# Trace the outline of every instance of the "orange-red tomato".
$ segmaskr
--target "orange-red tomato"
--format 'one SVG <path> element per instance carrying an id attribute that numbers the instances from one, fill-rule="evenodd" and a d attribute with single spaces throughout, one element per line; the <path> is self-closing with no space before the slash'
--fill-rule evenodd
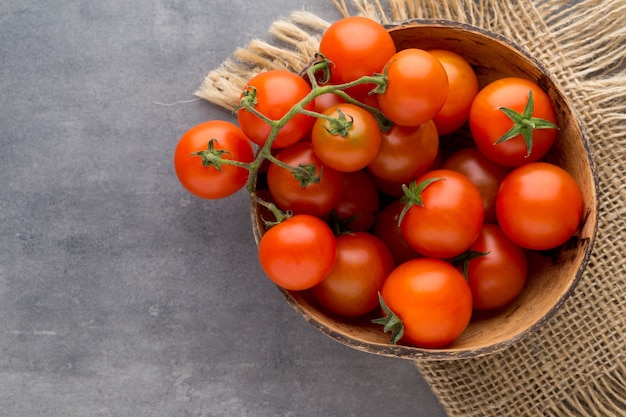
<path id="1" fill-rule="evenodd" d="M 388 81 L 385 93 L 377 95 L 380 109 L 390 120 L 397 124 L 405 126 L 416 126 L 433 119 L 442 108 L 447 98 L 449 87 L 446 71 L 437 58 L 428 52 L 420 49 L 411 48 L 398 51 L 389 61 L 387 68 Z"/>
<path id="2" fill-rule="evenodd" d="M 215 139 L 212 143 L 215 150 L 225 151 L 220 158 L 247 163 L 253 162 L 254 156 L 254 150 L 248 139 L 238 127 L 231 123 L 225 121 L 213 120 L 196 125 L 183 134 L 176 147 L 174 154 L 174 166 L 177 177 L 182 186 L 195 196 L 207 199 L 215 199 L 227 197 L 241 189 L 248 180 L 249 173 L 247 169 L 223 163 L 219 169 L 214 165 L 204 165 L 201 157 L 196 153 L 207 151 L 210 142 Z"/>
<path id="3" fill-rule="evenodd" d="M 290 290 L 306 290 L 316 285 L 324 279 L 333 268 L 336 257 L 336 240 L 332 231 L 326 223 L 316 217 L 308 215 L 295 215 L 269 229 L 262 237 L 258 246 L 260 264 L 267 276 L 275 283 L 283 288 Z"/>
<path id="4" fill-rule="evenodd" d="M 378 294 L 382 287 L 385 280 L 394 267 L 393 259 L 389 250 L 379 238 L 363 231 L 337 236 L 337 256 L 333 268 L 324 280 L 311 289 L 311 294 L 322 306 L 333 313 L 344 316 L 353 317 L 365 314 L 375 309 L 378 305 Z"/>
<path id="5" fill-rule="evenodd" d="M 339 203 L 335 206 L 334 211 L 339 220 L 348 224 L 344 225 L 351 231 L 366 231 L 370 229 L 374 223 L 380 207 L 380 200 L 377 188 L 368 174 L 365 171 L 361 170 L 344 174 L 344 181 L 341 196 Z"/>
<path id="6" fill-rule="evenodd" d="M 373 233 L 385 243 L 390 250 L 395 261 L 395 265 L 399 265 L 408 260 L 422 256 L 408 245 L 398 224 L 400 215 L 402 211 L 403 206 L 399 199 L 391 202 L 380 211 L 376 217 L 376 221 L 374 225 Z"/>
<path id="7" fill-rule="evenodd" d="M 427 258 L 419 258 L 405 262 L 393 270 L 383 285 L 381 295 L 388 308 L 401 320 L 404 328 L 404 335 L 400 341 L 406 344 L 423 348 L 440 348 L 449 345 L 463 333 L 469 323 L 472 312 L 472 300 L 470 288 L 462 274 L 450 264 L 442 260 Z"/>
<path id="8" fill-rule="evenodd" d="M 447 98 L 442 108 L 433 119 L 434 122 L 440 135 L 447 135 L 457 130 L 467 122 L 472 103 L 479 90 L 479 84 L 476 74 L 471 66 L 465 58 L 451 51 L 440 49 L 427 50 L 440 61 L 444 68 L 448 77 L 449 91 Z"/>
<path id="9" fill-rule="evenodd" d="M 583 211 L 583 200 L 581 190 L 575 179 L 566 171 L 562 168 L 553 164 L 542 162 L 536 162 L 520 166 L 508 174 L 503 180 L 496 198 L 496 211 L 498 222 L 505 234 L 513 241 L 524 248 L 536 250 L 545 250 L 554 248 L 563 244 L 575 233 L 582 219 Z"/>
<path id="10" fill-rule="evenodd" d="M 286 70 L 271 70 L 260 73 L 252 78 L 244 87 L 244 91 L 256 91 L 256 102 L 254 109 L 272 121 L 279 120 L 289 112 L 293 106 L 306 97 L 311 91 L 310 85 L 301 77 L 296 74 Z M 297 114 L 281 128 L 272 144 L 272 148 L 282 148 L 297 142 L 307 135 L 315 121 L 313 117 L 302 114 Z M 261 147 L 267 140 L 271 130 L 271 126 L 256 115 L 245 108 L 239 108 L 237 112 L 238 122 L 241 128 L 248 138 Z M 312 101 L 303 107 L 312 112 L 315 108 L 315 103 Z"/>

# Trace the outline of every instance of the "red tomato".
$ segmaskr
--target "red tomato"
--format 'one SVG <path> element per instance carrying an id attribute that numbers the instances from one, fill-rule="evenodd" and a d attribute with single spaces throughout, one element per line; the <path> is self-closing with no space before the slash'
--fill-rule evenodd
<path id="1" fill-rule="evenodd" d="M 499 185 L 510 170 L 488 159 L 475 147 L 460 150 L 449 156 L 443 164 L 441 168 L 450 169 L 463 174 L 469 178 L 479 190 L 481 194 L 483 202 L 483 207 L 485 211 L 484 222 L 489 223 L 496 223 L 495 203 Z"/>
<path id="2" fill-rule="evenodd" d="M 254 150 L 248 139 L 238 127 L 229 122 L 215 120 L 196 125 L 183 134 L 176 147 L 174 154 L 174 166 L 176 174 L 181 184 L 191 193 L 201 198 L 212 199 L 224 198 L 234 193 L 242 188 L 248 180 L 249 171 L 244 168 L 222 163 L 220 170 L 213 164 L 204 162 L 199 153 L 207 150 L 211 141 L 215 149 L 224 151 L 220 158 L 247 163 L 253 162 L 254 156 Z"/>
<path id="3" fill-rule="evenodd" d="M 556 134 L 556 129 L 552 128 L 531 129 L 533 125 L 538 126 L 544 124 L 536 119 L 545 120 L 553 124 L 557 123 L 556 115 L 548 95 L 534 82 L 521 78 L 511 77 L 497 80 L 487 85 L 477 94 L 470 110 L 469 123 L 472 136 L 477 146 L 486 157 L 495 162 L 504 166 L 513 167 L 536 161 L 545 155 L 553 144 Z M 521 134 L 503 142 L 496 144 L 515 124 L 500 108 L 504 107 L 523 114 L 529 100 L 529 91 L 532 91 L 534 110 L 527 118 L 526 127 L 531 143 L 529 147 Z"/>
<path id="4" fill-rule="evenodd" d="M 331 76 L 330 83 L 335 84 L 341 84 L 354 81 L 364 76 L 369 76 L 382 71 L 386 63 L 397 51 L 393 40 L 386 29 L 381 24 L 371 19 L 358 16 L 351 16 L 336 21 L 324 32 L 320 40 L 319 52 L 332 62 L 331 67 Z M 374 88 L 375 84 L 364 84 L 352 89 L 357 94 L 365 94 Z"/>
<path id="5" fill-rule="evenodd" d="M 316 97 L 314 100 L 315 106 L 315 111 L 319 113 L 323 113 L 330 108 L 338 104 L 345 102 L 341 97 L 333 93 L 326 93 Z"/>
<path id="6" fill-rule="evenodd" d="M 352 231 L 366 231 L 370 229 L 374 223 L 380 207 L 380 201 L 377 189 L 369 176 L 364 170 L 344 174 L 343 191 L 339 202 L 334 209 L 336 216 L 342 221 L 347 221 L 352 218 L 345 226 Z"/>
<path id="7" fill-rule="evenodd" d="M 441 348 L 449 345 L 463 333 L 469 323 L 472 312 L 472 301 L 470 288 L 463 276 L 455 267 L 442 260 L 426 258 L 420 258 L 405 262 L 393 270 L 383 285 L 381 295 L 386 305 L 401 321 L 404 332 L 401 342 L 423 348 Z"/>
<path id="8" fill-rule="evenodd" d="M 311 92 L 311 88 L 305 80 L 296 74 L 286 70 L 272 70 L 262 72 L 252 78 L 244 88 L 244 91 L 256 90 L 256 102 L 254 109 L 271 120 L 279 120 Z M 272 144 L 272 148 L 282 148 L 297 142 L 308 134 L 315 120 L 312 116 L 297 114 L 281 128 Z M 271 130 L 271 126 L 256 115 L 244 108 L 239 108 L 237 112 L 238 122 L 244 133 L 257 145 L 262 146 L 267 140 Z M 303 107 L 307 110 L 313 111 L 316 104 L 312 101 Z"/>
<path id="9" fill-rule="evenodd" d="M 527 271 L 527 262 L 525 250 L 511 241 L 501 230 L 497 225 L 485 224 L 478 238 L 469 251 L 488 254 L 469 260 L 467 267 L 467 278 L 472 294 L 474 310 L 489 310 L 505 306 L 514 300 L 522 290 L 526 281 Z"/>
<path id="10" fill-rule="evenodd" d="M 275 283 L 283 288 L 290 290 L 306 290 L 320 283 L 332 269 L 336 258 L 336 239 L 328 225 L 318 218 L 310 215 L 295 215 L 272 227 L 262 236 L 258 247 L 260 264 L 267 276 Z"/>
<path id="11" fill-rule="evenodd" d="M 496 200 L 496 211 L 498 222 L 505 234 L 513 241 L 524 248 L 536 250 L 545 250 L 557 247 L 566 242 L 576 231 L 582 219 L 583 209 L 583 200 L 581 191 L 575 179 L 565 170 L 555 165 L 543 162 L 534 162 L 517 168 L 507 175 L 501 185 Z"/>
<path id="12" fill-rule="evenodd" d="M 439 137 L 435 125 L 431 120 L 417 126 L 406 126 L 394 125 L 389 131 L 382 133 L 379 151 L 373 160 L 367 167 L 374 176 L 388 182 L 407 183 L 424 173 L 431 167 L 437 156 L 439 145 Z"/>
<path id="13" fill-rule="evenodd" d="M 461 56 L 451 51 L 439 49 L 427 50 L 440 61 L 444 68 L 448 77 L 449 91 L 447 98 L 442 108 L 433 119 L 434 122 L 440 135 L 446 135 L 457 130 L 467 122 L 471 105 L 479 90 L 479 85 L 477 77 L 471 65 Z"/>
<path id="14" fill-rule="evenodd" d="M 339 203 L 342 194 L 344 173 L 335 170 L 324 165 L 316 155 L 310 142 L 299 142 L 281 150 L 275 157 L 283 163 L 295 168 L 302 164 L 316 167 L 314 177 L 320 177 L 319 181 L 311 183 L 303 187 L 300 181 L 294 176 L 293 171 L 273 163 L 269 165 L 267 177 L 269 191 L 276 204 L 284 211 L 289 210 L 296 214 L 309 214 L 320 217 L 328 213 Z"/>
<path id="15" fill-rule="evenodd" d="M 418 187 L 426 181 L 434 181 L 419 193 L 420 204 L 411 204 L 401 222 L 401 230 L 408 244 L 415 250 L 427 257 L 440 258 L 452 258 L 465 252 L 476 240 L 483 224 L 484 212 L 480 193 L 474 184 L 465 176 L 455 171 L 441 169 L 432 171 L 414 180 Z"/>
<path id="16" fill-rule="evenodd" d="M 381 134 L 377 121 L 371 113 L 360 107 L 352 104 L 344 103 L 332 107 L 322 114 L 327 117 L 317 119 L 312 128 L 311 139 L 314 151 L 323 163 L 330 167 L 343 172 L 353 172 L 364 168 L 373 160 L 377 153 L 381 142 Z M 331 121 L 326 118 L 335 119 Z"/>
<path id="17" fill-rule="evenodd" d="M 333 268 L 323 281 L 311 289 L 311 294 L 323 307 L 333 313 L 344 316 L 353 317 L 363 315 L 375 309 L 378 304 L 378 294 L 382 287 L 385 280 L 394 267 L 393 259 L 389 250 L 380 239 L 370 234 L 362 232 L 337 236 L 337 257 Z"/>
<path id="18" fill-rule="evenodd" d="M 404 238 L 400 227 L 398 226 L 399 218 L 403 208 L 403 204 L 398 200 L 394 200 L 378 213 L 374 226 L 373 233 L 384 242 L 391 252 L 397 266 L 404 262 L 421 256 L 415 250 L 410 247 Z"/>
<path id="19" fill-rule="evenodd" d="M 378 96 L 379 108 L 394 123 L 405 126 L 417 126 L 434 118 L 443 106 L 448 95 L 449 86 L 446 72 L 442 64 L 432 54 L 420 49 L 411 48 L 397 52 L 389 61 L 387 68 L 388 81 L 386 91 Z"/>

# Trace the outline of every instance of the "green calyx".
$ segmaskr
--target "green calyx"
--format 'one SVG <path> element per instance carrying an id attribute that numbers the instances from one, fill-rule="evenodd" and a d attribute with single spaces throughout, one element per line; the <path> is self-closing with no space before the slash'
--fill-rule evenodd
<path id="1" fill-rule="evenodd" d="M 347 137 L 354 123 L 354 118 L 350 115 L 346 116 L 339 108 L 337 111 L 338 114 L 336 118 L 328 118 L 327 121 L 331 127 L 325 125 L 324 127 L 329 134 L 343 137 Z"/>
<path id="2" fill-rule="evenodd" d="M 191 153 L 191 155 L 198 156 L 202 159 L 202 165 L 205 167 L 214 167 L 220 171 L 222 171 L 222 163 L 227 161 L 221 157 L 225 154 L 229 154 L 229 152 L 225 150 L 216 149 L 215 146 L 218 142 L 217 139 L 211 139 L 208 143 L 207 149 L 202 151 Z"/>
<path id="3" fill-rule="evenodd" d="M 402 212 L 400 214 L 398 221 L 398 226 L 400 226 L 404 217 L 414 204 L 423 208 L 422 193 L 428 186 L 437 181 L 444 180 L 446 178 L 429 178 L 418 184 L 414 181 L 407 186 L 403 183 L 402 188 L 404 195 L 401 199 L 401 201 L 404 205 Z"/>
<path id="4" fill-rule="evenodd" d="M 454 265 L 460 266 L 461 271 L 463 275 L 466 280 L 468 279 L 468 270 L 470 261 L 485 256 L 489 255 L 490 251 L 485 252 L 481 252 L 477 251 L 467 250 L 467 251 L 457 256 L 450 260 L 450 263 Z"/>
<path id="5" fill-rule="evenodd" d="M 390 344 L 397 344 L 402 338 L 404 334 L 404 325 L 402 321 L 386 304 L 380 293 L 378 295 L 380 305 L 385 315 L 385 316 L 377 319 L 373 319 L 371 323 L 382 325 L 384 326 L 383 331 L 386 333 L 391 333 Z"/>
<path id="6" fill-rule="evenodd" d="M 527 149 L 526 157 L 530 156 L 533 145 L 533 131 L 539 129 L 559 129 L 554 123 L 544 119 L 533 117 L 534 107 L 533 91 L 529 90 L 528 100 L 522 114 L 509 108 L 503 107 L 499 108 L 506 116 L 514 122 L 513 127 L 507 131 L 504 135 L 495 142 L 495 145 L 502 143 L 520 135 L 522 136 L 526 145 Z"/>

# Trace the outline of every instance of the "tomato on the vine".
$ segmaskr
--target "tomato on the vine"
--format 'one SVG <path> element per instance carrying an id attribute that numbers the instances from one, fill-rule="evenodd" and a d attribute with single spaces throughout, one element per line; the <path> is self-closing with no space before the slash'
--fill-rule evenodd
<path id="1" fill-rule="evenodd" d="M 437 49 L 427 50 L 440 61 L 444 68 L 448 77 L 449 91 L 447 98 L 442 108 L 433 119 L 434 122 L 440 135 L 447 135 L 457 130 L 467 122 L 472 103 L 479 90 L 479 84 L 476 74 L 471 66 L 465 58 L 449 50 Z"/>
<path id="2" fill-rule="evenodd" d="M 345 226 L 352 231 L 366 231 L 370 229 L 374 223 L 380 207 L 380 200 L 377 188 L 368 174 L 365 171 L 361 170 L 344 174 L 344 181 L 340 200 L 333 210 L 336 216 L 340 222 L 346 222 Z"/>
<path id="3" fill-rule="evenodd" d="M 470 147 L 458 151 L 449 156 L 442 164 L 442 168 L 460 172 L 469 178 L 476 186 L 480 192 L 483 200 L 483 206 L 485 210 L 484 222 L 489 223 L 497 223 L 495 207 L 496 198 L 500 184 L 510 169 L 494 162 L 485 157 L 476 147 Z"/>
<path id="4" fill-rule="evenodd" d="M 479 191 L 473 183 L 464 175 L 451 170 L 440 169 L 426 173 L 414 181 L 408 189 L 403 201 L 406 204 L 400 226 L 404 237 L 411 247 L 424 256 L 436 258 L 452 258 L 465 252 L 474 242 L 480 232 L 483 223 L 484 213 L 482 198 Z"/>
<path id="5" fill-rule="evenodd" d="M 510 172 L 503 180 L 496 198 L 496 213 L 499 224 L 506 235 L 513 241 L 524 248 L 536 250 L 545 250 L 554 248 L 566 242 L 576 231 L 582 219 L 583 211 L 583 201 L 581 189 L 572 175 L 559 166 L 544 162 L 534 162 L 519 167 Z"/>
<path id="6" fill-rule="evenodd" d="M 374 176 L 388 182 L 407 183 L 424 173 L 432 166 L 437 156 L 439 145 L 439 136 L 435 125 L 431 120 L 417 126 L 407 126 L 393 125 L 390 130 L 382 134 L 380 147 L 378 152 L 367 168 Z"/>
<path id="7" fill-rule="evenodd" d="M 526 281 L 528 267 L 525 250 L 510 240 L 502 231 L 499 226 L 492 224 L 485 224 L 479 236 L 470 249 L 470 256 L 467 263 L 467 279 L 472 293 L 473 305 L 474 310 L 489 310 L 505 306 L 514 300 L 521 292 Z M 471 256 L 471 253 L 482 254 L 475 257 Z"/>
<path id="8" fill-rule="evenodd" d="M 336 314 L 351 317 L 361 316 L 375 309 L 378 304 L 378 294 L 382 287 L 385 280 L 394 267 L 394 262 L 391 254 L 382 241 L 375 236 L 365 232 L 356 232 L 338 236 L 336 240 L 337 244 L 337 256 L 333 268 L 324 280 L 311 289 L 311 294 L 324 308 Z"/>
<path id="9" fill-rule="evenodd" d="M 378 152 L 381 141 L 381 134 L 379 126 L 373 115 L 368 111 L 354 104 L 342 103 L 328 109 L 323 113 L 323 117 L 318 118 L 314 123 L 311 134 L 311 140 L 314 151 L 324 164 L 339 171 L 346 172 L 354 172 L 367 166 L 374 158 Z"/>
<path id="10" fill-rule="evenodd" d="M 378 95 L 378 101 L 380 109 L 390 120 L 397 124 L 405 126 L 416 126 L 433 119 L 443 106 L 448 96 L 449 86 L 447 75 L 443 66 L 435 56 L 422 49 L 410 48 L 397 52 L 389 61 L 386 67 L 386 72 L 388 80 L 384 93 Z"/>
<path id="11" fill-rule="evenodd" d="M 320 283 L 333 268 L 336 257 L 336 240 L 334 234 L 328 225 L 317 217 L 308 215 L 295 215 L 268 229 L 260 240 L 258 248 L 261 267 L 269 278 L 278 285 L 288 290 L 306 290 Z"/>
<path id="12" fill-rule="evenodd" d="M 331 74 L 330 83 L 335 84 L 342 84 L 354 81 L 364 76 L 369 76 L 382 71 L 386 63 L 396 52 L 396 47 L 388 31 L 379 23 L 369 18 L 358 16 L 351 16 L 339 20 L 330 25 L 322 35 L 318 51 L 331 62 L 330 69 Z M 352 88 L 349 92 L 353 91 L 357 94 L 366 94 L 375 87 L 375 84 L 366 83 Z"/>
<path id="13" fill-rule="evenodd" d="M 549 96 L 535 83 L 526 79 L 515 77 L 509 77 L 496 80 L 481 89 L 473 101 L 469 117 L 469 124 L 472 136 L 477 146 L 486 157 L 499 164 L 510 167 L 515 167 L 523 164 L 537 161 L 547 153 L 555 140 L 557 118 Z M 512 119 L 518 119 L 517 123 Z"/>
<path id="14" fill-rule="evenodd" d="M 309 214 L 320 217 L 330 212 L 340 202 L 343 186 L 343 173 L 324 165 L 314 152 L 311 142 L 299 142 L 280 150 L 276 156 L 279 161 L 297 170 L 295 176 L 293 170 L 273 163 L 269 166 L 267 175 L 268 187 L 271 195 L 276 204 L 283 210 L 289 210 L 297 214 Z M 304 165 L 311 169 L 302 169 Z"/>
<path id="15" fill-rule="evenodd" d="M 269 70 L 258 74 L 248 81 L 242 92 L 242 100 L 251 99 L 254 109 L 267 118 L 274 121 L 281 119 L 285 115 L 311 92 L 311 86 L 301 77 L 296 74 L 286 70 Z M 281 128 L 272 144 L 272 148 L 282 148 L 297 142 L 307 135 L 315 121 L 313 117 L 299 113 L 295 115 Z M 237 109 L 238 122 L 243 132 L 255 143 L 260 146 L 264 145 L 270 135 L 271 125 L 243 106 Z M 312 111 L 315 109 L 315 102 L 311 101 L 305 105 L 304 109 Z"/>
<path id="16" fill-rule="evenodd" d="M 472 300 L 470 288 L 460 271 L 446 261 L 429 258 L 419 258 L 405 262 L 393 270 L 383 285 L 381 297 L 386 307 L 383 308 L 386 318 L 374 321 L 380 324 L 386 324 L 394 315 L 401 321 L 392 330 L 392 343 L 400 342 L 422 348 L 440 348 L 449 345 L 463 333 L 469 323 L 472 312 Z"/>
<path id="17" fill-rule="evenodd" d="M 176 147 L 174 154 L 174 166 L 177 177 L 183 187 L 196 196 L 207 199 L 214 199 L 223 198 L 235 193 L 243 187 L 248 180 L 249 172 L 246 168 L 240 167 L 217 161 L 211 162 L 210 153 L 223 159 L 249 163 L 254 160 L 254 150 L 248 139 L 240 129 L 230 122 L 214 120 L 196 125 L 183 134 Z"/>

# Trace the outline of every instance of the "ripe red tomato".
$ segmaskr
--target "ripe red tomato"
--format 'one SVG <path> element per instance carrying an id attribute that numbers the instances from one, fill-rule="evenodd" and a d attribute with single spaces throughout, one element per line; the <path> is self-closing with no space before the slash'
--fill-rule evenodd
<path id="1" fill-rule="evenodd" d="M 374 223 L 380 207 L 380 198 L 376 187 L 369 176 L 364 170 L 344 174 L 344 181 L 340 201 L 334 209 L 335 214 L 340 221 L 347 222 L 346 227 L 352 231 L 366 231 L 370 229 Z"/>
<path id="2" fill-rule="evenodd" d="M 312 128 L 311 139 L 315 153 L 325 165 L 343 172 L 354 172 L 367 166 L 374 158 L 378 152 L 381 141 L 381 133 L 377 121 L 371 113 L 360 107 L 352 104 L 342 103 L 330 108 L 322 114 L 327 117 L 317 119 Z M 334 121 L 326 119 L 331 117 Z"/>
<path id="3" fill-rule="evenodd" d="M 279 120 L 292 109 L 292 107 L 306 97 L 311 91 L 309 84 L 301 77 L 296 74 L 286 70 L 271 70 L 260 73 L 252 78 L 244 87 L 244 91 L 256 90 L 256 99 L 255 110 L 271 120 Z M 282 148 L 297 142 L 307 135 L 315 121 L 313 117 L 301 114 L 297 114 L 281 128 L 272 144 L 272 148 Z M 271 126 L 256 115 L 244 108 L 239 108 L 237 112 L 238 122 L 244 133 L 257 145 L 262 146 L 267 140 L 271 130 Z M 312 101 L 303 107 L 307 110 L 313 111 L 316 104 Z"/>
<path id="4" fill-rule="evenodd" d="M 377 215 L 373 231 L 374 235 L 381 239 L 390 250 L 397 266 L 404 262 L 422 256 L 413 249 L 407 243 L 398 224 L 400 215 L 404 205 L 398 200 L 394 200 L 382 209 Z"/>
<path id="5" fill-rule="evenodd" d="M 275 283 L 283 288 L 290 290 L 306 290 L 320 283 L 332 269 L 336 258 L 336 238 L 328 225 L 317 217 L 306 215 L 295 215 L 272 227 L 262 236 L 258 247 L 260 264 L 267 276 Z"/>
<path id="6" fill-rule="evenodd" d="M 479 90 L 479 84 L 476 74 L 470 64 L 461 56 L 451 51 L 440 49 L 427 50 L 440 61 L 444 68 L 448 77 L 449 91 L 447 98 L 442 108 L 433 119 L 434 122 L 440 135 L 447 135 L 457 130 L 466 123 L 469 117 L 469 112 L 473 101 Z"/>
<path id="7" fill-rule="evenodd" d="M 489 310 L 502 307 L 513 301 L 523 289 L 527 275 L 527 260 L 525 250 L 511 241 L 496 224 L 485 224 L 477 240 L 471 247 L 469 251 L 487 254 L 469 260 L 467 267 L 467 278 L 472 293 L 473 305 L 474 310 Z"/>
<path id="8" fill-rule="evenodd" d="M 361 232 L 337 236 L 337 256 L 333 268 L 324 280 L 311 289 L 311 294 L 323 307 L 333 313 L 344 316 L 353 317 L 363 315 L 375 309 L 378 304 L 378 294 L 382 287 L 385 280 L 394 267 L 393 259 L 389 250 L 380 239 L 368 233 Z"/>
<path id="9" fill-rule="evenodd" d="M 188 191 L 196 196 L 207 199 L 216 199 L 226 197 L 241 189 L 248 180 L 249 171 L 244 168 L 226 164 L 221 164 L 220 170 L 214 165 L 203 163 L 203 159 L 198 153 L 207 150 L 212 139 L 216 139 L 213 143 L 214 149 L 224 151 L 221 158 L 247 163 L 253 162 L 254 156 L 254 150 L 248 139 L 238 127 L 229 122 L 215 120 L 196 125 L 183 134 L 176 147 L 174 154 L 174 168 L 179 181 Z"/>
<path id="10" fill-rule="evenodd" d="M 380 147 L 374 159 L 367 167 L 374 176 L 388 182 L 407 183 L 424 173 L 431 167 L 437 156 L 439 145 L 439 137 L 434 122 L 428 121 L 418 126 L 407 126 L 393 125 L 389 131 L 382 133 Z"/>
<path id="11" fill-rule="evenodd" d="M 364 76 L 369 76 L 382 71 L 386 63 L 396 52 L 396 47 L 389 33 L 381 24 L 369 18 L 357 16 L 351 16 L 336 21 L 324 32 L 320 40 L 319 52 L 332 62 L 330 83 L 335 84 L 342 84 L 354 81 Z M 351 90 L 358 94 L 366 94 L 376 86 L 370 83 L 361 85 Z"/>
<path id="12" fill-rule="evenodd" d="M 412 194 L 418 194 L 412 191 L 428 181 L 434 181 L 419 193 L 420 204 L 411 204 L 401 221 L 401 228 L 403 235 L 407 242 L 412 248 L 426 257 L 441 258 L 452 258 L 465 252 L 476 240 L 483 224 L 484 212 L 480 193 L 474 184 L 464 175 L 450 170 L 440 169 L 426 173 L 414 181 L 417 187 L 411 186 Z"/>
<path id="13" fill-rule="evenodd" d="M 402 322 L 404 334 L 400 341 L 406 344 L 423 348 L 441 348 L 449 345 L 463 333 L 469 323 L 472 312 L 472 300 L 470 288 L 463 276 L 454 266 L 442 260 L 427 258 L 420 258 L 407 261 L 394 269 L 383 285 L 381 295 L 386 305 Z"/>
<path id="14" fill-rule="evenodd" d="M 276 204 L 284 211 L 289 210 L 296 214 L 309 214 L 320 217 L 330 212 L 339 203 L 342 194 L 344 173 L 335 170 L 324 165 L 314 152 L 311 142 L 299 142 L 280 150 L 276 157 L 279 161 L 295 168 L 303 164 L 315 167 L 314 177 L 320 177 L 319 181 L 311 183 L 303 187 L 300 181 L 293 175 L 293 171 L 273 163 L 268 168 L 267 178 L 269 191 Z"/>
<path id="15" fill-rule="evenodd" d="M 476 145 L 485 156 L 496 163 L 510 167 L 514 167 L 539 160 L 547 153 L 554 141 L 557 129 L 551 128 L 531 129 L 533 125 L 537 126 L 542 125 L 537 119 L 545 120 L 553 124 L 557 123 L 556 115 L 549 97 L 539 86 L 530 80 L 514 77 L 509 77 L 496 80 L 481 89 L 475 98 L 470 110 L 469 123 L 471 133 Z M 529 94 L 532 90 L 534 108 L 531 115 L 534 119 L 525 124 L 531 141 L 531 150 L 521 134 L 503 142 L 496 144 L 515 124 L 500 108 L 504 107 L 523 114 L 529 100 Z"/>
<path id="16" fill-rule="evenodd" d="M 583 200 L 581 190 L 576 181 L 567 171 L 553 164 L 542 162 L 536 162 L 523 165 L 515 169 L 505 177 L 500 187 L 496 200 L 496 211 L 498 222 L 505 234 L 513 241 L 524 248 L 536 250 L 545 250 L 554 248 L 566 242 L 576 231 L 582 219 L 583 211 Z"/>
<path id="17" fill-rule="evenodd" d="M 379 108 L 394 123 L 405 126 L 417 126 L 434 118 L 443 106 L 448 95 L 449 86 L 446 72 L 443 66 L 435 56 L 421 49 L 411 48 L 397 52 L 389 61 L 387 68 L 388 83 L 384 93 L 378 95 Z"/>
<path id="18" fill-rule="evenodd" d="M 496 163 L 488 159 L 476 148 L 473 147 L 460 150 L 449 156 L 442 164 L 442 168 L 449 169 L 463 174 L 469 178 L 479 190 L 481 194 L 483 202 L 483 207 L 485 211 L 484 222 L 489 223 L 497 223 L 495 207 L 496 198 L 500 184 L 510 169 Z"/>

